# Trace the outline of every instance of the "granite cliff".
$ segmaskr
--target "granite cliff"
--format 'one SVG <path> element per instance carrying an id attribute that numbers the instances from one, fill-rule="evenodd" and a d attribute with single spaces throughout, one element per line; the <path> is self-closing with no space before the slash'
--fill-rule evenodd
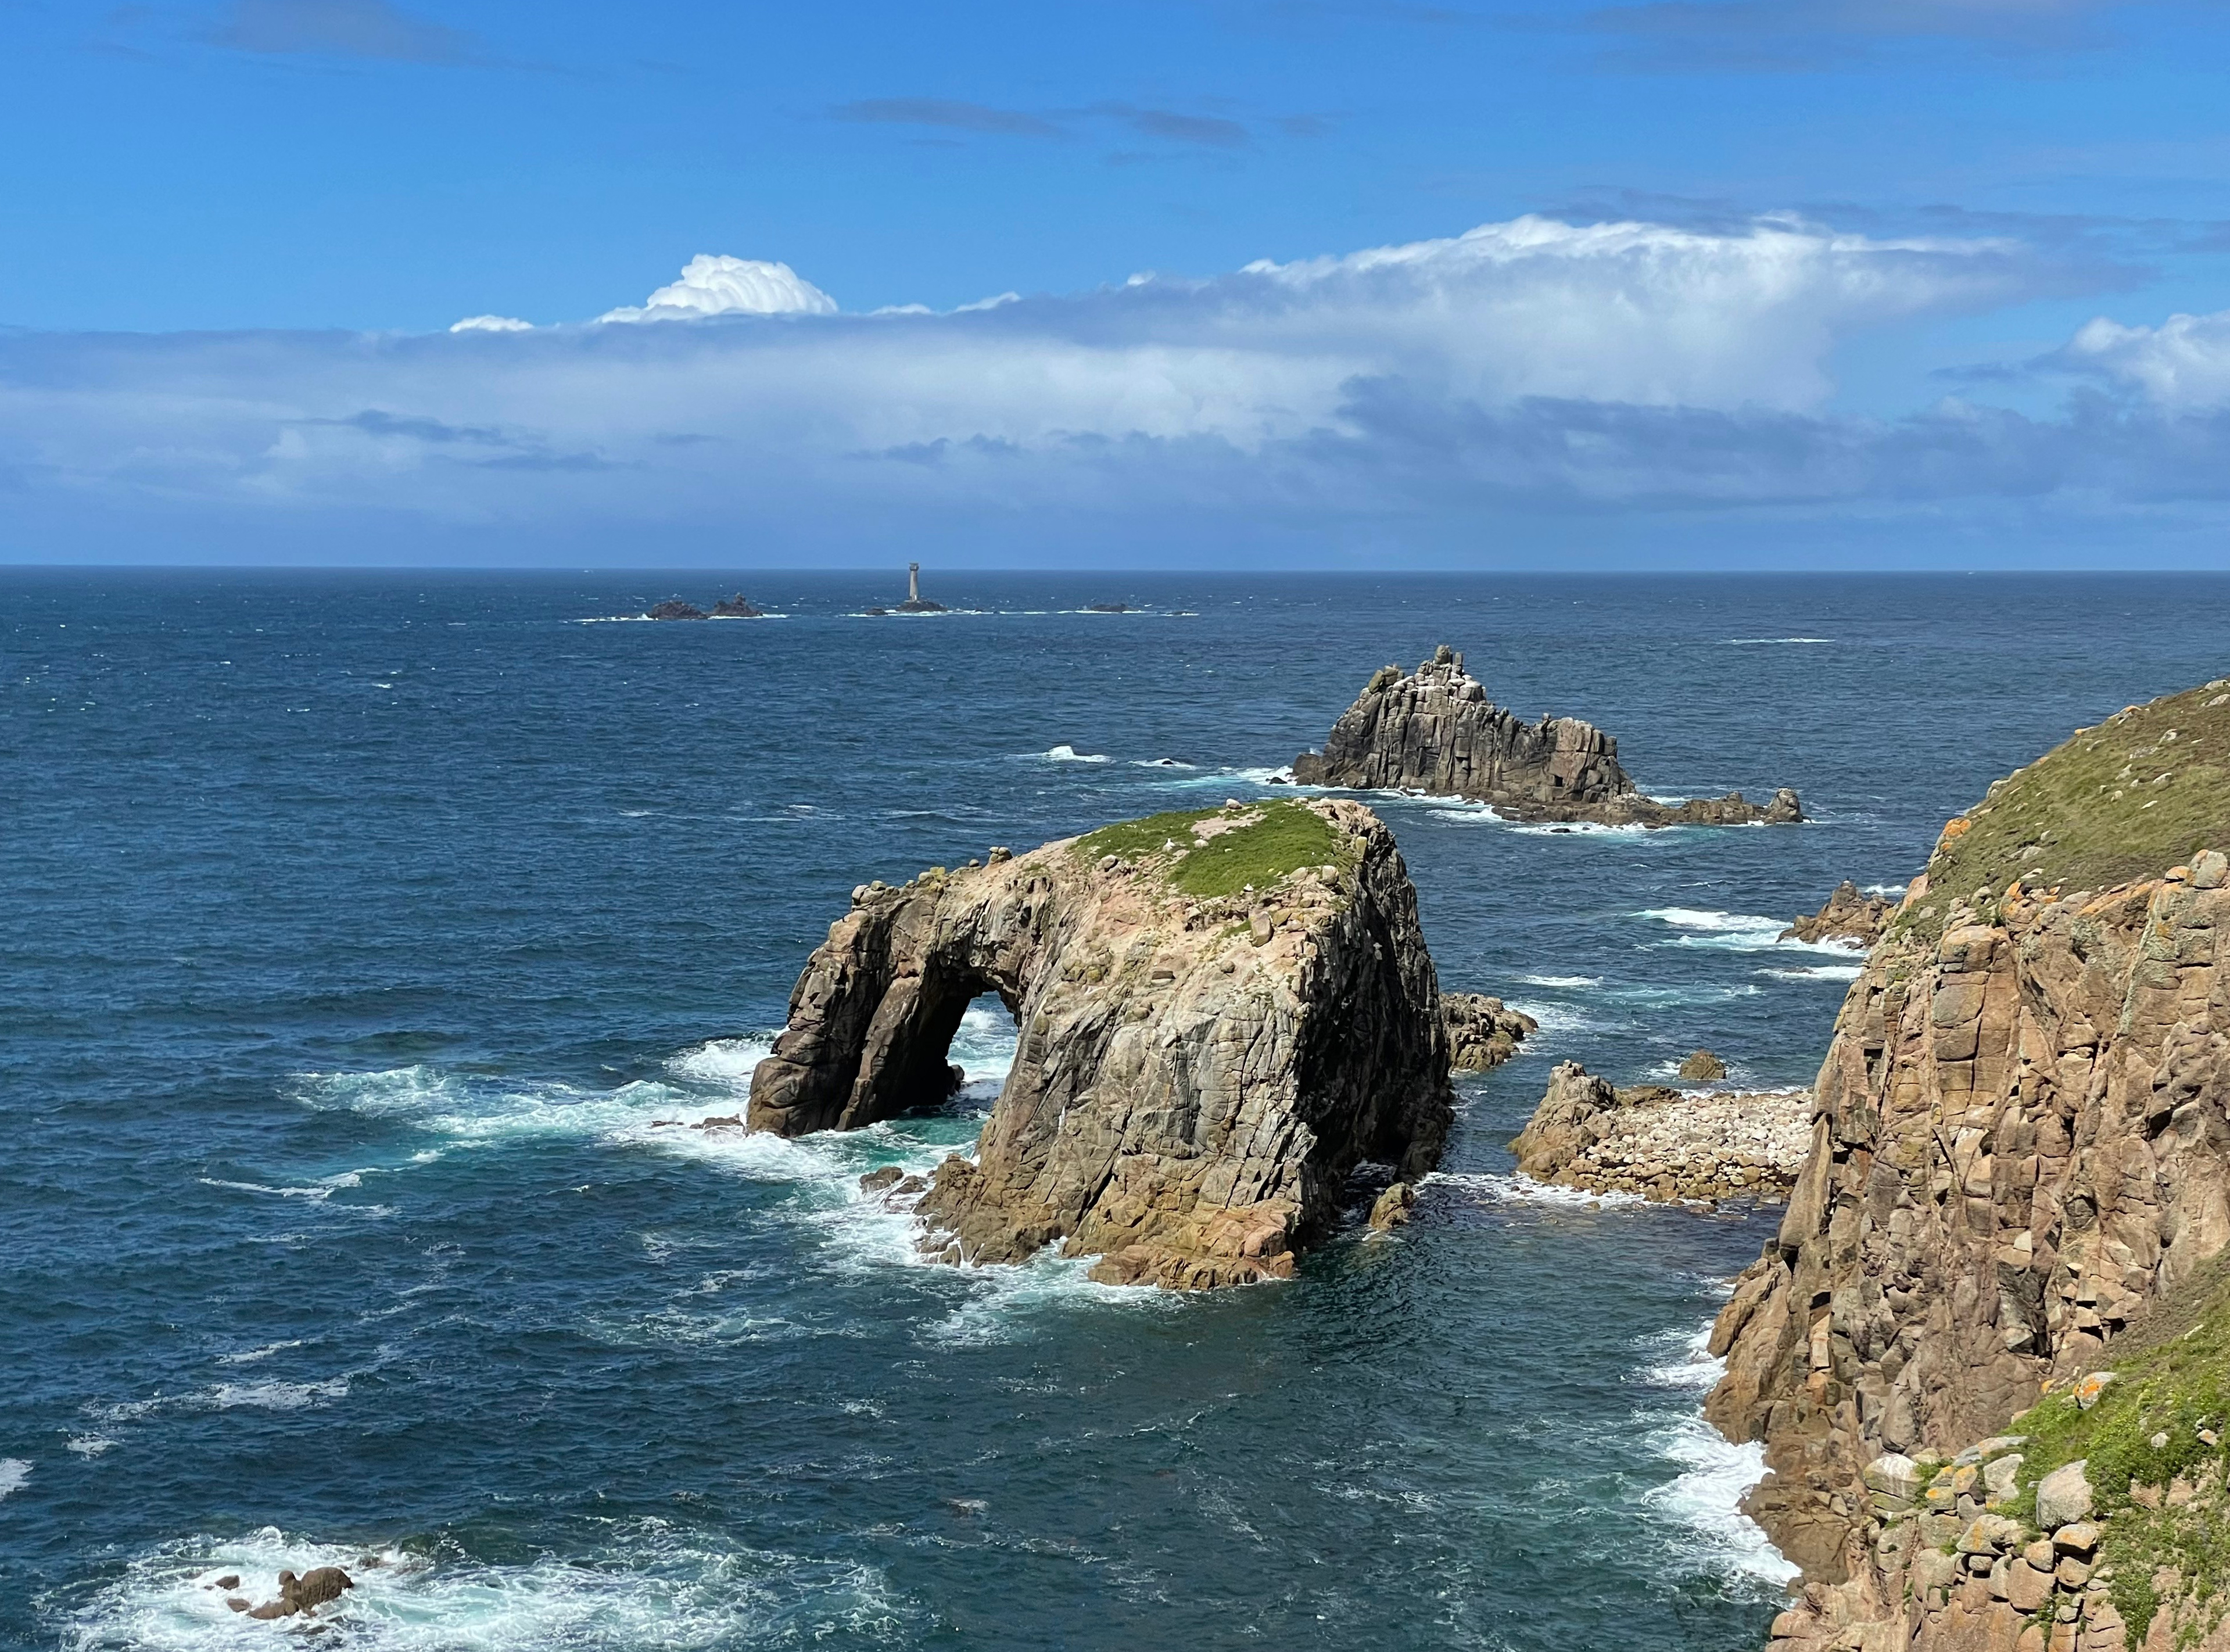
<path id="1" fill-rule="evenodd" d="M 1047 1245 L 1098 1257 L 1095 1279 L 1193 1288 L 1281 1277 L 1339 1214 L 1350 1171 L 1368 1159 L 1408 1181 L 1433 1168 L 1452 1120 L 1449 1049 L 1434 967 L 1420 931 L 1414 889 L 1391 834 L 1368 809 L 1344 800 L 1309 800 L 1151 816 L 954 870 L 935 868 L 900 887 L 865 885 L 808 963 L 793 993 L 788 1026 L 752 1079 L 749 1126 L 790 1135 L 860 1126 L 941 1101 L 951 1089 L 946 1049 L 970 999 L 996 991 L 1018 1022 L 1016 1060 L 981 1135 L 976 1158 L 948 1158 L 919 1200 L 926 1252 L 953 1262 L 1019 1262 Z"/>
<path id="2" fill-rule="evenodd" d="M 2216 1596 L 2230 1578 L 2230 1517 L 2221 1517 L 2222 1436 L 2230 1431 L 2230 1306 L 2214 1294 L 2230 1214 L 2230 680 L 2118 713 L 1999 784 L 1945 830 L 1847 995 L 1818 1079 L 1810 1147 L 1776 1237 L 1738 1282 L 1711 1335 L 1728 1367 L 1706 1412 L 1731 1437 L 1763 1441 L 1769 1470 L 1750 1508 L 1807 1578 L 1806 1596 L 1773 1626 L 1787 1646 L 2084 1652 L 2132 1645 L 2230 1645 Z M 2175 1340 L 2175 1372 L 2103 1388 L 2097 1371 L 2145 1359 L 2161 1326 L 2187 1320 L 2212 1341 Z"/>
<path id="3" fill-rule="evenodd" d="M 1465 671 L 1461 655 L 1444 645 L 1411 675 L 1389 664 L 1379 671 L 1332 728 L 1321 752 L 1304 752 L 1292 765 L 1296 783 L 1361 790 L 1396 789 L 1486 801 L 1504 815 L 1526 820 L 1645 825 L 1792 823 L 1804 819 L 1797 795 L 1784 787 L 1766 804 L 1751 803 L 1740 793 L 1666 805 L 1640 792 L 1618 763 L 1616 739 L 1582 720 L 1547 716 L 1531 725 L 1487 699 L 1484 687 Z"/>

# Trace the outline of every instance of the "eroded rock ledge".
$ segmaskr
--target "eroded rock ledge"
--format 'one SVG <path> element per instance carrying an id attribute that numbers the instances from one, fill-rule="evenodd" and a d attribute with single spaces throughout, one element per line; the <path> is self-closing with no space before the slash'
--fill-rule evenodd
<path id="1" fill-rule="evenodd" d="M 1848 879 L 1838 885 L 1818 913 L 1796 919 L 1778 938 L 1806 942 L 1843 941 L 1861 948 L 1872 946 L 1877 941 L 1894 907 L 1885 896 L 1866 894 Z"/>
<path id="2" fill-rule="evenodd" d="M 1376 673 L 1330 732 L 1322 752 L 1304 752 L 1292 763 L 1294 779 L 1300 784 L 1363 790 L 1408 790 L 1486 802 L 1501 814 L 1524 820 L 1653 827 L 1795 823 L 1804 818 L 1795 791 L 1782 788 L 1766 805 L 1750 803 L 1740 793 L 1666 805 L 1639 792 L 1617 761 L 1617 740 L 1582 720 L 1548 716 L 1531 726 L 1487 700 L 1484 687 L 1465 671 L 1461 655 L 1444 645 L 1411 675 L 1389 664 Z"/>
<path id="3" fill-rule="evenodd" d="M 1810 1091 L 1683 1091 L 1653 1084 L 1620 1089 L 1570 1061 L 1554 1068 L 1546 1094 L 1524 1132 L 1511 1144 L 1520 1171 L 1537 1180 L 1602 1193 L 1630 1193 L 1659 1202 L 1785 1198 L 1809 1145 Z"/>
<path id="4" fill-rule="evenodd" d="M 2230 987 L 2221 937 L 2230 924 L 2230 861 L 2202 844 L 2230 842 L 2230 681 L 2111 718 L 2006 781 L 1947 830 L 1846 998 L 1819 1081 L 1812 1145 L 1778 1235 L 1742 1280 L 1715 1326 L 1711 1347 L 1729 1364 L 1706 1412 L 1731 1438 L 1763 1440 L 1770 1471 L 1749 1507 L 1807 1578 L 1804 1600 L 1774 1625 L 1790 1645 L 1985 1651 L 2153 1645 L 2128 1612 L 2184 1636 L 2230 1577 L 2217 1539 L 2123 1569 L 2114 1609 L 2072 1568 L 2040 1617 L 1997 1591 L 2036 1591 L 2040 1542 L 2066 1552 L 2040 1505 L 2041 1475 L 2068 1451 L 2067 1386 L 2184 1309 L 2230 1242 Z M 2103 1437 L 2115 1468 L 2109 1529 L 2138 1529 L 2147 1454 L 2206 1451 L 2218 1489 L 2230 1410 L 2230 1330 L 2173 1346 L 2189 1368 L 2132 1395 L 2133 1415 Z M 1895 1537 L 1913 1487 L 1881 1483 L 1885 1472 L 1983 1437 L 2039 1432 L 2012 1475 L 2007 1515 L 2029 1522 L 2023 1533 L 1962 1531 L 1955 1567 L 1928 1558 L 1950 1526 Z M 1943 1514 L 1996 1515 L 1961 1507 L 1956 1474 Z"/>
<path id="5" fill-rule="evenodd" d="M 751 1083 L 751 1126 L 787 1134 L 858 1126 L 942 1101 L 951 1088 L 945 1049 L 970 999 L 996 991 L 1019 1024 L 1015 1062 L 981 1135 L 976 1158 L 948 1158 L 919 1203 L 927 1251 L 955 1262 L 1019 1262 L 1047 1245 L 1099 1258 L 1093 1278 L 1198 1288 L 1289 1275 L 1297 1253 L 1331 1227 L 1350 1171 L 1364 1159 L 1389 1165 L 1406 1181 L 1434 1166 L 1452 1120 L 1448 1042 L 1412 887 L 1391 833 L 1361 804 L 1327 798 L 1155 816 L 952 871 L 936 868 L 899 888 L 866 885 L 808 963 L 793 994 L 788 1026 Z"/>

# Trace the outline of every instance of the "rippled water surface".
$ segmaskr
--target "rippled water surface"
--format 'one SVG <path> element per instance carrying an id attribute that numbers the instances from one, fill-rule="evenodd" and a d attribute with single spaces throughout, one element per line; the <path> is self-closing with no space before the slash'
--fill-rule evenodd
<path id="1" fill-rule="evenodd" d="M 754 574 L 740 583 L 783 618 L 686 624 L 603 623 L 678 591 L 706 604 L 736 578 L 47 573 L 0 572 L 0 1643 L 68 1648 L 261 1646 L 283 1630 L 230 1614 L 207 1580 L 340 1561 L 359 1578 L 337 1643 L 390 1649 L 837 1647 L 1737 1649 L 1760 1643 L 1784 1568 L 1732 1506 L 1755 1462 L 1702 1429 L 1700 1327 L 1773 1221 L 1542 1197 L 1511 1179 L 1505 1145 L 1562 1057 L 1632 1081 L 1709 1044 L 1747 1081 L 1808 1081 L 1855 961 L 1773 938 L 1840 879 L 1901 883 L 1945 816 L 2080 722 L 2229 669 L 2230 584 L 2201 579 L 1261 579 L 931 575 L 951 616 L 867 619 L 891 580 Z M 1454 1148 L 1398 1240 L 1334 1242 L 1287 1284 L 1187 1300 L 1093 1287 L 1073 1262 L 967 1273 L 917 1262 L 905 1223 L 857 1197 L 864 1169 L 927 1164 L 972 1136 L 1012 1046 L 1002 1013 L 973 1011 L 953 1050 L 974 1081 L 950 1114 L 791 1143 L 665 1126 L 735 1113 L 801 963 L 855 885 L 1151 810 L 1254 796 L 1386 661 L 1412 663 L 1446 640 L 1521 714 L 1581 714 L 1612 730 L 1643 789 L 1668 796 L 1795 784 L 1818 821 L 1801 829 L 1556 833 L 1426 800 L 1379 799 L 1412 867 L 1444 985 L 1501 992 L 1543 1020 L 1535 1045 L 1464 1092 Z"/>

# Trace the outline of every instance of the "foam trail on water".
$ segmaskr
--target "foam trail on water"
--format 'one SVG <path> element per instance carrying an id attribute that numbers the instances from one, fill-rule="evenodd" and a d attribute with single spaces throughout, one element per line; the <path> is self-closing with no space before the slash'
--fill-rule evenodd
<path id="1" fill-rule="evenodd" d="M 1063 743 L 1039 755 L 1046 761 L 1095 764 L 1106 764 L 1112 760 L 1108 755 L 1080 753 L 1072 745 Z"/>
<path id="2" fill-rule="evenodd" d="M 1784 920 L 1768 916 L 1679 907 L 1646 909 L 1634 915 L 1660 922 L 1683 932 L 1669 945 L 1691 947 L 1743 952 L 1775 951 L 1810 952 L 1848 958 L 1865 950 L 1842 939 L 1814 942 L 1780 939 L 1788 925 Z"/>
<path id="3" fill-rule="evenodd" d="M 1545 988 L 1569 989 L 1595 987 L 1602 984 L 1601 978 L 1583 976 L 1556 976 L 1529 974 L 1518 978 L 1522 984 Z"/>
<path id="4" fill-rule="evenodd" d="M 1640 1207 L 1648 1202 L 1640 1194 L 1618 1191 L 1599 1192 L 1542 1182 L 1521 1172 L 1470 1172 L 1434 1171 L 1422 1178 L 1420 1185 L 1446 1185 L 1499 1202 L 1567 1208 Z"/>
<path id="5" fill-rule="evenodd" d="M 33 1465 L 24 1460 L 14 1458 L 0 1459 L 0 1500 L 3 1500 L 27 1482 Z"/>

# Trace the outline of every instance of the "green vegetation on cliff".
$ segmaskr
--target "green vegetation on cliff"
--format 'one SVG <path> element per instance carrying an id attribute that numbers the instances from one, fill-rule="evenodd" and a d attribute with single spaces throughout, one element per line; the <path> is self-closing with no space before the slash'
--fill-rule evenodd
<path id="1" fill-rule="evenodd" d="M 2163 1565 L 2177 1573 L 2176 1594 L 2219 1612 L 2230 1577 L 2230 1503 L 2222 1484 L 2230 1444 L 2230 1255 L 2211 1262 L 2112 1345 L 2113 1357 L 2103 1368 L 2115 1374 L 2089 1411 L 2080 1410 L 2072 1391 L 2051 1394 L 2013 1423 L 2012 1431 L 2025 1437 L 2021 1516 L 2033 1521 L 2034 1485 L 2054 1468 L 2080 1458 L 2104 1522 L 2102 1563 L 2112 1565 L 2114 1604 L 2130 1626 L 2131 1645 L 2141 1642 L 2162 1602 L 2154 1580 Z M 2187 1622 L 2175 1644 L 2196 1642 L 2203 1624 Z M 2169 1502 L 2179 1481 L 2190 1489 L 2180 1503 Z"/>
<path id="2" fill-rule="evenodd" d="M 1996 898 L 2016 879 L 2033 887 L 2100 890 L 2161 873 L 2204 848 L 2230 849 L 2230 678 L 2110 716 L 1990 788 L 1988 797 L 1953 823 L 1926 868 L 1929 891 L 1893 926 L 1898 931 L 1938 934 L 1952 900 L 1971 901 L 1982 889 Z"/>
<path id="3" fill-rule="evenodd" d="M 1157 867 L 1171 887 L 1199 898 L 1237 895 L 1249 887 L 1261 891 L 1305 866 L 1342 865 L 1350 856 L 1344 835 L 1300 802 L 1272 802 L 1236 812 L 1221 809 L 1165 813 L 1104 827 L 1076 840 L 1074 852 L 1093 861 L 1110 855 Z M 1225 822 L 1236 823 L 1203 836 L 1202 830 Z"/>

